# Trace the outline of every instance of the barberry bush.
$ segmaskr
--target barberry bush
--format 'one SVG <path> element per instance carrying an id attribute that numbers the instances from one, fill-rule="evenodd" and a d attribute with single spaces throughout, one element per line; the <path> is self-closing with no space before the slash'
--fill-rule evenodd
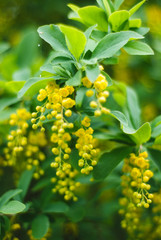
<path id="1" fill-rule="evenodd" d="M 68 5 L 71 10 L 69 18 L 77 22 L 79 28 L 62 24 L 54 24 L 38 27 L 38 34 L 52 49 L 50 55 L 44 60 L 38 55 L 34 58 L 33 54 L 37 46 L 37 33 L 27 34 L 16 51 L 14 56 L 10 53 L 4 57 L 1 66 L 8 68 L 2 71 L 1 75 L 4 79 L 0 81 L 2 99 L 0 101 L 0 130 L 2 137 L 0 162 L 2 183 L 5 190 L 0 198 L 0 235 L 2 240 L 54 239 L 59 240 L 104 239 L 161 239 L 161 187 L 160 169 L 161 145 L 161 117 L 157 116 L 150 122 L 146 122 L 146 117 L 142 118 L 142 112 L 136 91 L 131 87 L 110 77 L 113 71 L 119 77 L 120 60 L 124 56 L 132 55 L 136 62 L 140 55 L 149 60 L 154 53 L 152 49 L 146 42 L 149 28 L 142 25 L 142 20 L 135 17 L 135 13 L 146 4 L 144 0 L 138 3 L 128 10 L 120 9 L 123 0 L 97 0 L 97 5 L 81 7 L 72 4 Z M 11 66 L 7 66 L 8 59 L 12 59 L 12 66 L 15 72 L 10 80 Z M 9 44 L 0 44 L 0 50 L 2 54 L 6 52 Z M 34 38 L 35 43 L 31 45 Z M 15 68 L 15 58 L 17 63 Z"/>

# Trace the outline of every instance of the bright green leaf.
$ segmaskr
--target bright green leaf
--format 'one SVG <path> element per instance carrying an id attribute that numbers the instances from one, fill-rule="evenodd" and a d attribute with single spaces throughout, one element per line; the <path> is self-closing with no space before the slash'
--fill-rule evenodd
<path id="1" fill-rule="evenodd" d="M 4 214 L 16 214 L 21 212 L 25 209 L 25 205 L 22 203 L 18 201 L 14 200 L 9 202 L 8 203 L 0 208 L 0 212 Z"/>
<path id="2" fill-rule="evenodd" d="M 16 93 L 23 87 L 26 81 L 10 81 L 6 83 L 6 88 L 10 90 L 9 91 Z"/>
<path id="3" fill-rule="evenodd" d="M 110 15 L 108 20 L 111 25 L 113 33 L 114 32 L 116 32 L 124 29 L 125 22 L 129 19 L 129 12 L 125 10 L 119 10 L 121 11 L 116 11 L 114 12 Z"/>
<path id="4" fill-rule="evenodd" d="M 62 25 L 60 25 L 60 28 L 63 33 L 64 33 L 67 45 L 69 50 L 78 61 L 85 48 L 86 42 L 86 38 L 83 32 L 73 27 Z"/>
<path id="5" fill-rule="evenodd" d="M 153 55 L 154 53 L 153 51 L 146 43 L 137 41 L 130 41 L 132 42 L 128 42 L 124 47 L 125 50 L 128 54 L 133 55 Z"/>
<path id="6" fill-rule="evenodd" d="M 10 190 L 3 194 L 0 199 L 0 207 L 7 203 L 10 199 L 22 192 L 22 190 L 20 189 L 13 189 L 15 190 Z"/>
<path id="7" fill-rule="evenodd" d="M 134 6 L 129 12 L 130 16 L 131 16 L 144 4 L 146 0 L 144 0 Z"/>
<path id="8" fill-rule="evenodd" d="M 88 26 L 92 26 L 97 24 L 97 29 L 101 31 L 107 32 L 108 28 L 108 24 L 107 19 L 105 12 L 101 9 L 95 6 L 88 6 L 86 7 L 80 8 L 78 11 L 78 13 L 80 17 L 83 21 L 84 24 Z"/>
<path id="9" fill-rule="evenodd" d="M 140 28 L 142 23 L 141 19 L 133 19 L 129 20 L 129 28 Z"/>

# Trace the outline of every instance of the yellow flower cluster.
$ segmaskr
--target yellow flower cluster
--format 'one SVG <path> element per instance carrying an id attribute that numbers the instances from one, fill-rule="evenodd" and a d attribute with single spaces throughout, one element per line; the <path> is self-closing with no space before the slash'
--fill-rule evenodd
<path id="1" fill-rule="evenodd" d="M 93 130 L 90 126 L 90 119 L 87 117 L 85 117 L 81 122 L 83 127 L 79 129 L 74 133 L 78 138 L 76 145 L 77 150 L 78 148 L 80 158 L 78 164 L 82 169 L 81 168 L 81 173 L 83 174 L 87 174 L 87 175 L 93 170 L 93 166 L 97 165 L 99 150 L 99 149 L 95 147 L 96 143 L 96 141 L 93 137 Z M 83 128 L 84 127 L 86 128 Z"/>
<path id="2" fill-rule="evenodd" d="M 43 152 L 42 153 L 41 148 L 48 144 L 45 136 L 43 132 L 35 133 L 31 132 L 27 133 L 28 124 L 29 123 L 25 122 L 31 118 L 31 114 L 25 109 L 18 109 L 16 114 L 12 114 L 9 121 L 12 126 L 16 126 L 18 128 L 14 130 L 11 130 L 10 134 L 8 136 L 8 141 L 7 145 L 8 147 L 4 149 L 5 159 L 3 163 L 4 166 L 13 166 L 15 170 L 14 175 L 15 179 L 18 179 L 22 171 L 26 169 L 31 170 L 34 166 L 34 172 L 33 177 L 37 179 L 42 175 L 44 174 L 44 171 L 41 169 L 40 164 L 41 161 L 45 160 L 45 156 Z"/>
<path id="3" fill-rule="evenodd" d="M 135 239 L 134 236 L 136 236 L 136 231 L 137 233 L 139 228 L 141 216 L 142 210 L 141 208 L 137 208 L 132 201 L 125 196 L 125 197 L 120 199 L 119 202 L 122 207 L 123 208 L 119 210 L 119 214 L 122 215 L 123 219 L 121 222 L 121 227 L 125 229 L 127 229 L 126 230 L 128 234 L 129 239 Z"/>
<path id="4" fill-rule="evenodd" d="M 44 175 L 44 170 L 41 168 L 40 163 L 45 160 L 45 155 L 41 150 L 41 148 L 46 146 L 47 145 L 47 141 L 44 133 L 42 132 L 33 133 L 32 130 L 29 134 L 28 139 L 28 143 L 26 147 L 24 152 L 25 156 L 27 159 L 26 163 L 26 167 L 29 171 L 30 170 L 34 167 L 34 169 L 35 167 L 33 176 L 35 179 L 39 179 L 40 177 L 40 176 Z"/>
<path id="5" fill-rule="evenodd" d="M 42 106 L 37 106 L 36 108 L 36 112 L 33 112 L 31 121 L 33 125 L 32 126 L 33 129 L 38 129 L 36 128 L 41 127 L 41 131 L 45 131 L 45 129 L 43 126 L 43 122 L 46 118 L 49 120 L 55 118 L 58 120 L 61 120 L 64 112 L 66 117 L 70 117 L 72 115 L 72 111 L 69 109 L 71 108 L 75 105 L 75 101 L 71 98 L 68 96 L 74 93 L 74 88 L 71 86 L 67 86 L 60 88 L 59 87 L 53 80 L 52 82 L 51 82 L 47 85 L 45 89 L 40 89 L 39 94 L 37 98 L 39 102 L 45 101 Z M 45 111 L 48 112 L 45 116 Z"/>
<path id="6" fill-rule="evenodd" d="M 74 100 L 68 96 L 73 95 L 74 89 L 72 86 L 66 86 L 61 88 L 54 82 L 50 82 L 45 89 L 41 89 L 37 98 L 41 102 L 45 100 L 45 102 L 42 107 L 38 105 L 36 108 L 37 112 L 32 113 L 32 118 L 31 122 L 33 123 L 33 129 L 35 129 L 39 126 L 41 126 L 41 131 L 44 131 L 44 128 L 42 127 L 42 123 L 46 118 L 44 114 L 45 111 L 48 110 L 47 119 L 54 119 L 51 129 L 52 130 L 51 141 L 53 144 L 52 151 L 55 156 L 55 160 L 51 163 L 51 167 L 56 168 L 56 173 L 57 179 L 52 177 L 52 182 L 56 184 L 54 188 L 53 187 L 53 192 L 57 192 L 63 195 L 65 200 L 73 199 L 76 202 L 77 198 L 74 194 L 75 189 L 81 184 L 74 181 L 75 176 L 77 175 L 77 171 L 72 169 L 71 165 L 68 162 L 70 157 L 71 149 L 69 145 L 71 138 L 70 130 L 74 127 L 73 123 L 69 123 L 64 117 L 70 117 L 72 114 L 71 108 L 75 105 L 75 100 Z M 38 118 L 38 112 L 40 112 L 40 116 Z"/>
<path id="7" fill-rule="evenodd" d="M 95 101 L 91 101 L 90 104 L 91 108 L 92 108 L 96 109 L 94 113 L 95 116 L 99 116 L 103 113 L 105 114 L 109 114 L 110 110 L 102 106 L 103 103 L 105 103 L 107 98 L 108 98 L 109 94 L 109 93 L 106 89 L 108 85 L 108 83 L 105 77 L 101 74 L 100 74 L 93 84 L 87 77 L 84 77 L 82 80 L 83 85 L 87 88 L 94 88 L 92 89 L 91 89 L 86 92 L 86 96 L 88 97 L 92 97 L 94 94 L 97 100 Z"/>
<path id="8" fill-rule="evenodd" d="M 142 207 L 148 208 L 150 203 L 152 202 L 153 195 L 148 192 L 149 191 L 151 187 L 148 183 L 148 182 L 153 175 L 153 173 L 149 168 L 149 160 L 147 159 L 148 155 L 147 152 L 142 152 L 137 156 L 133 153 L 131 154 L 129 159 L 125 159 L 124 161 L 124 165 L 122 170 L 124 174 L 122 177 L 122 181 L 123 193 L 126 197 L 132 199 L 132 202 L 138 207 Z"/>
<path id="9" fill-rule="evenodd" d="M 51 179 L 51 182 L 55 184 L 55 186 L 52 190 L 53 194 L 54 193 L 58 192 L 59 194 L 64 195 L 64 199 L 68 201 L 69 200 L 77 201 L 78 199 L 75 195 L 75 190 L 80 186 L 80 182 L 76 182 L 75 179 L 76 175 L 77 177 L 78 172 L 76 169 L 72 170 L 72 168 L 71 164 L 64 162 L 63 162 L 61 167 L 56 173 L 56 174 L 58 177 L 59 178 L 55 178 L 55 177 Z"/>
<path id="10" fill-rule="evenodd" d="M 121 223 L 122 227 L 126 229 L 129 234 L 130 235 L 134 234 L 135 230 L 139 228 L 139 224 L 140 224 L 139 220 L 141 215 L 142 208 L 139 207 L 149 208 L 149 204 L 152 202 L 153 194 L 149 193 L 150 188 L 150 184 L 148 184 L 148 182 L 153 175 L 153 173 L 149 168 L 149 161 L 147 158 L 148 156 L 147 152 L 141 152 L 137 157 L 134 153 L 130 154 L 130 158 L 125 159 L 124 162 L 123 168 L 122 170 L 124 174 L 121 178 L 122 179 L 122 183 L 121 184 L 123 189 L 122 192 L 124 197 L 120 199 L 120 204 L 122 207 L 119 212 L 123 217 L 123 219 Z"/>
<path id="11" fill-rule="evenodd" d="M 25 109 L 18 109 L 16 113 L 12 114 L 11 114 L 9 122 L 10 125 L 16 127 L 15 129 L 10 131 L 10 133 L 7 137 L 8 141 L 7 145 L 8 147 L 4 149 L 5 157 L 7 160 L 7 162 L 5 162 L 7 165 L 12 166 L 16 164 L 16 158 L 23 150 L 27 143 L 27 138 L 23 135 L 25 135 L 27 131 L 26 131 L 29 125 L 28 124 L 26 121 L 30 119 L 31 116 L 29 112 Z"/>

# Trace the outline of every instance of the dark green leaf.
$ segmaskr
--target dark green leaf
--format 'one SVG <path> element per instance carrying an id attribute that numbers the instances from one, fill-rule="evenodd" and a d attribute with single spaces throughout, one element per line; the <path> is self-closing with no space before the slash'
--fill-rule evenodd
<path id="1" fill-rule="evenodd" d="M 43 210 L 44 213 L 66 213 L 69 209 L 69 208 L 67 204 L 63 202 L 56 202 L 52 203 L 44 209 Z"/>
<path id="2" fill-rule="evenodd" d="M 154 161 L 154 162 L 160 171 L 161 171 L 161 151 L 159 150 L 148 148 L 149 158 Z"/>
<path id="3" fill-rule="evenodd" d="M 20 179 L 18 183 L 18 186 L 21 190 L 22 188 L 22 193 L 20 194 L 21 198 L 19 199 L 24 199 L 24 196 L 25 198 L 27 192 L 32 179 L 33 173 L 34 170 L 27 170 L 25 171 L 24 171 L 20 178 Z"/>
<path id="4" fill-rule="evenodd" d="M 118 164 L 132 152 L 132 148 L 130 147 L 120 147 L 115 149 L 110 152 L 104 153 L 100 158 L 98 163 L 94 169 L 93 174 L 94 178 L 97 180 L 102 180 L 106 178 Z"/>
<path id="5" fill-rule="evenodd" d="M 43 238 L 48 231 L 49 227 L 49 220 L 47 216 L 45 215 L 40 215 L 36 217 L 32 222 L 32 236 L 37 239 L 39 239 Z"/>

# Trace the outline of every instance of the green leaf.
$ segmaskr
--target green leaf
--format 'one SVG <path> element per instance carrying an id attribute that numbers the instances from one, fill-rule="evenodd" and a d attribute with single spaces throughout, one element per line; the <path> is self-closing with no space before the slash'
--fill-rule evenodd
<path id="1" fill-rule="evenodd" d="M 80 8 L 76 5 L 72 4 L 67 4 L 67 6 L 75 12 L 77 13 Z"/>
<path id="2" fill-rule="evenodd" d="M 4 53 L 6 51 L 10 48 L 10 45 L 8 43 L 4 42 L 0 42 L 0 54 Z"/>
<path id="3" fill-rule="evenodd" d="M 16 189 L 14 190 L 10 190 L 3 194 L 0 199 L 0 207 L 1 207 L 5 204 L 12 198 L 22 192 L 22 190 L 20 189 Z"/>
<path id="4" fill-rule="evenodd" d="M 2 99 L 0 99 L 0 111 L 1 111 L 7 107 L 16 103 L 20 101 L 21 100 L 16 97 L 6 97 Z"/>
<path id="5" fill-rule="evenodd" d="M 102 71 L 101 70 L 101 74 L 105 76 L 108 83 L 108 87 L 113 85 L 113 82 L 111 78 L 106 72 Z"/>
<path id="6" fill-rule="evenodd" d="M 112 31 L 116 32 L 124 29 L 124 25 L 127 20 L 128 20 L 130 16 L 129 17 L 129 12 L 125 10 L 119 10 L 121 11 L 116 11 L 114 12 L 110 15 L 108 20 L 111 25 L 112 29 Z"/>
<path id="7" fill-rule="evenodd" d="M 48 25 L 42 26 L 38 28 L 38 32 L 41 38 L 45 40 L 48 44 L 49 43 L 54 50 L 59 51 L 69 52 L 66 44 L 64 35 L 63 34 L 60 30 L 58 26 L 51 24 L 52 25 Z"/>
<path id="8" fill-rule="evenodd" d="M 78 11 L 78 13 L 84 24 L 88 26 L 92 26 L 97 24 L 97 29 L 101 31 L 107 32 L 108 28 L 107 15 L 106 17 L 105 11 L 95 6 L 88 6 L 86 7 L 80 8 Z"/>
<path id="9" fill-rule="evenodd" d="M 157 125 L 153 130 L 152 133 L 152 137 L 154 137 L 154 138 L 159 136 L 161 133 L 161 124 Z"/>
<path id="10" fill-rule="evenodd" d="M 76 93 L 76 98 L 75 99 L 76 103 L 76 107 L 80 108 L 82 105 L 84 97 L 86 92 L 86 88 L 84 87 L 82 87 L 78 89 Z"/>
<path id="11" fill-rule="evenodd" d="M 16 81 L 20 81 L 29 79 L 31 75 L 31 71 L 30 68 L 26 68 L 28 67 L 24 68 L 18 70 L 14 72 L 13 76 L 13 80 Z"/>
<path id="12" fill-rule="evenodd" d="M 128 87 L 127 88 L 127 105 L 130 116 L 131 121 L 134 128 L 136 129 L 140 126 L 141 120 L 141 110 L 139 105 L 138 98 L 135 92 L 132 88 Z"/>
<path id="13" fill-rule="evenodd" d="M 108 17 L 111 13 L 110 0 L 103 0 L 104 7 L 107 14 Z"/>
<path id="14" fill-rule="evenodd" d="M 154 142 L 155 145 L 161 145 L 161 135 L 160 135 L 157 137 L 156 138 Z"/>
<path id="15" fill-rule="evenodd" d="M 124 1 L 125 0 L 115 0 L 114 3 L 114 7 L 116 10 L 119 9 L 119 8 Z"/>
<path id="16" fill-rule="evenodd" d="M 139 128 L 137 130 L 129 126 L 129 124 L 124 114 L 118 111 L 111 111 L 110 115 L 116 118 L 121 124 L 121 129 L 122 129 L 124 133 L 128 134 L 130 137 L 136 144 L 141 145 L 141 144 L 146 142 L 150 139 L 151 135 L 151 127 L 149 123 L 145 123 Z"/>
<path id="17" fill-rule="evenodd" d="M 34 169 L 33 171 L 33 169 L 29 171 L 29 170 L 24 171 L 22 174 L 18 183 L 18 188 L 22 189 L 22 193 L 20 195 L 20 199 L 22 199 L 22 201 L 25 197 L 29 187 L 32 179 Z"/>
<path id="18" fill-rule="evenodd" d="M 67 45 L 69 50 L 78 61 L 85 48 L 86 42 L 86 38 L 83 32 L 73 27 L 62 25 L 60 25 L 60 28 L 63 33 L 64 33 Z"/>
<path id="19" fill-rule="evenodd" d="M 82 71 L 80 70 L 78 70 L 74 76 L 75 77 L 70 78 L 67 82 L 66 80 L 66 85 L 73 86 L 79 86 L 81 83 L 82 75 Z"/>
<path id="20" fill-rule="evenodd" d="M 9 202 L 8 203 L 0 208 L 0 212 L 4 214 L 16 214 L 21 212 L 25 209 L 25 205 L 22 203 L 18 201 L 14 200 Z"/>
<path id="21" fill-rule="evenodd" d="M 50 205 L 43 209 L 43 212 L 46 213 L 66 213 L 69 209 L 69 208 L 67 204 L 63 202 L 53 202 L 55 203 L 51 203 Z"/>
<path id="22" fill-rule="evenodd" d="M 149 157 L 152 161 L 153 159 L 153 161 L 161 172 L 161 151 L 159 150 L 148 148 Z"/>
<path id="23" fill-rule="evenodd" d="M 134 6 L 133 8 L 129 10 L 130 17 L 131 16 L 144 4 L 146 0 L 144 0 Z"/>
<path id="24" fill-rule="evenodd" d="M 137 39 L 141 39 L 144 37 L 132 31 L 123 31 L 121 32 L 115 33 L 111 33 L 106 36 L 101 40 L 98 43 L 92 54 L 92 58 L 102 59 L 105 58 L 109 58 L 116 54 L 123 46 L 127 44 L 127 42 L 132 38 Z"/>
<path id="25" fill-rule="evenodd" d="M 133 19 L 129 20 L 129 28 L 140 28 L 142 23 L 141 19 Z"/>
<path id="26" fill-rule="evenodd" d="M 6 83 L 6 88 L 9 89 L 10 93 L 11 92 L 17 93 L 24 85 L 26 81 L 11 81 Z"/>
<path id="27" fill-rule="evenodd" d="M 68 218 L 73 222 L 78 222 L 82 220 L 85 215 L 86 212 L 85 211 L 84 207 L 78 204 L 73 204 L 70 208 L 67 214 Z"/>
<path id="28" fill-rule="evenodd" d="M 20 98 L 24 96 L 32 96 L 37 93 L 40 89 L 45 87 L 48 82 L 53 80 L 53 78 L 51 77 L 47 78 L 35 77 L 34 78 L 30 78 L 29 81 L 28 79 L 22 88 L 18 93 L 18 98 Z"/>
<path id="29" fill-rule="evenodd" d="M 86 76 L 87 76 L 89 80 L 90 78 L 90 80 L 93 84 L 95 80 L 96 80 L 100 73 L 99 65 L 97 64 L 93 65 L 87 65 L 86 68 L 85 73 L 86 71 Z"/>
<path id="30" fill-rule="evenodd" d="M 144 27 L 140 27 L 142 28 L 135 29 L 135 33 L 136 32 L 144 36 L 145 35 L 149 32 L 150 28 Z"/>
<path id="31" fill-rule="evenodd" d="M 48 231 L 49 227 L 49 223 L 50 225 L 48 217 L 45 215 L 40 215 L 36 217 L 32 222 L 32 236 L 37 239 L 39 239 L 43 238 Z"/>
<path id="32" fill-rule="evenodd" d="M 128 54 L 133 55 L 153 55 L 154 53 L 153 51 L 146 43 L 137 41 L 130 41 L 132 42 L 128 42 L 124 47 L 125 50 Z"/>
<path id="33" fill-rule="evenodd" d="M 13 108 L 13 106 L 11 109 L 7 109 L 0 111 L 0 122 L 4 122 L 2 121 L 7 120 L 9 119 L 11 114 L 14 113 L 16 113 L 17 108 Z"/>
<path id="34" fill-rule="evenodd" d="M 140 145 L 147 142 L 150 139 L 151 135 L 151 128 L 149 123 L 147 122 L 148 123 L 144 123 L 140 128 L 135 131 L 136 132 L 131 134 L 131 138 L 138 144 Z M 126 131 L 124 128 L 124 132 L 127 133 L 130 131 Z"/>
<path id="35" fill-rule="evenodd" d="M 96 166 L 93 171 L 93 175 L 96 180 L 102 180 L 106 178 L 118 164 L 132 152 L 132 148 L 130 147 L 121 147 L 113 150 L 111 152 L 107 152 L 103 154 L 102 155 L 99 160 L 98 164 Z"/>
<path id="36" fill-rule="evenodd" d="M 30 29 L 25 32 L 25 33 L 22 40 L 18 46 L 17 51 L 17 61 L 18 65 L 22 68 L 26 67 L 30 67 L 32 64 L 37 54 L 38 50 L 38 36 L 34 28 L 33 30 Z M 23 78 L 22 80 L 24 80 Z"/>

